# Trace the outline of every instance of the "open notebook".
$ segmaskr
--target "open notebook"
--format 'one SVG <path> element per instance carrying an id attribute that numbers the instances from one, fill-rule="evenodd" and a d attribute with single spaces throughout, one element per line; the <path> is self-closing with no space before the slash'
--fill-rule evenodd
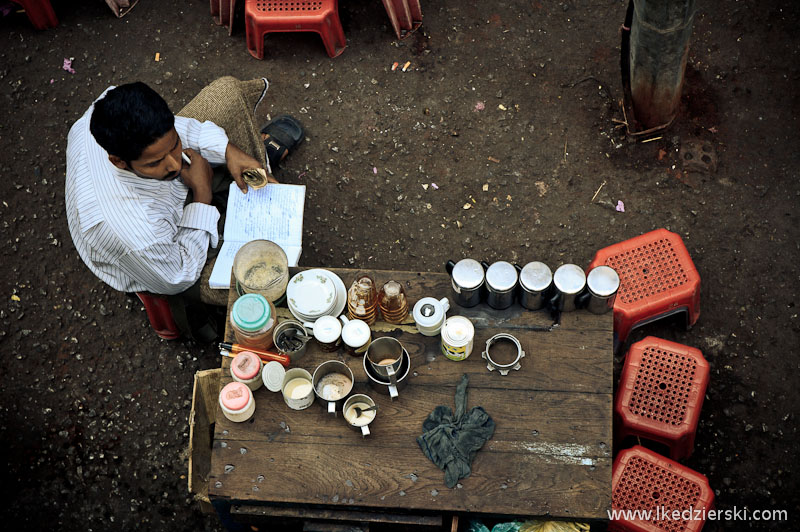
<path id="1" fill-rule="evenodd" d="M 252 240 L 261 239 L 269 240 L 279 245 L 286 253 L 289 266 L 297 266 L 302 248 L 302 227 L 306 185 L 270 184 L 260 189 L 249 189 L 247 194 L 243 194 L 235 183 L 231 182 L 223 234 L 223 242 L 209 280 L 209 286 L 216 289 L 229 288 L 233 264 L 236 253 L 244 244 Z"/>

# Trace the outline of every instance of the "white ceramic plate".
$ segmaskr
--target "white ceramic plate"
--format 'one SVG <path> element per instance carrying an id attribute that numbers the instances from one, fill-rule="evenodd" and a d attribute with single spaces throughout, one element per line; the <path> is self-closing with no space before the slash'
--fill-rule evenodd
<path id="1" fill-rule="evenodd" d="M 312 269 L 300 272 L 291 278 L 287 288 L 287 301 L 291 308 L 295 309 L 297 313 L 307 318 L 324 315 L 331 311 L 337 303 L 337 289 L 325 270 L 317 269 Z"/>
<path id="2" fill-rule="evenodd" d="M 334 308 L 327 314 L 337 317 L 341 315 L 346 305 L 347 297 L 347 291 L 343 281 L 339 276 L 332 272 L 325 270 L 323 270 L 333 281 L 336 288 L 336 302 Z"/>

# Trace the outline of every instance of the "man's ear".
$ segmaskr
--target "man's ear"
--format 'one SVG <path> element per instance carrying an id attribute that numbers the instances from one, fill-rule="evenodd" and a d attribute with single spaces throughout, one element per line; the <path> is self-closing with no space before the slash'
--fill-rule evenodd
<path id="1" fill-rule="evenodd" d="M 109 155 L 109 161 L 115 166 L 120 169 L 127 170 L 128 168 L 127 164 L 120 157 L 113 155 Z"/>

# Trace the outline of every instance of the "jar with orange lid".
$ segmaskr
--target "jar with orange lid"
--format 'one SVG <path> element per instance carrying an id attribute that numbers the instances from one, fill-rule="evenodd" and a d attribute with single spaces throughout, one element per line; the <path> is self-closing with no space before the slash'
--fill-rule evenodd
<path id="1" fill-rule="evenodd" d="M 273 346 L 273 331 L 276 324 L 276 313 L 274 305 L 263 296 L 259 294 L 245 294 L 237 299 L 231 310 L 230 321 L 237 343 L 247 347 L 266 350 Z"/>

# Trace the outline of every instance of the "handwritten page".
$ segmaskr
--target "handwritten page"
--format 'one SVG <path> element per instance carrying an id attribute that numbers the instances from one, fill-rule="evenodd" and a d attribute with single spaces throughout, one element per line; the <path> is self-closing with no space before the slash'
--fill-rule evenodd
<path id="1" fill-rule="evenodd" d="M 270 184 L 258 190 L 249 189 L 247 194 L 243 194 L 238 188 L 235 183 L 231 183 L 224 229 L 223 244 L 218 254 L 215 265 L 209 280 L 209 287 L 218 289 L 229 288 L 232 268 L 236 252 L 246 243 L 252 240 L 261 239 L 273 241 L 283 249 L 287 256 L 289 266 L 297 266 L 302 249 L 302 228 L 305 193 L 305 185 Z"/>

